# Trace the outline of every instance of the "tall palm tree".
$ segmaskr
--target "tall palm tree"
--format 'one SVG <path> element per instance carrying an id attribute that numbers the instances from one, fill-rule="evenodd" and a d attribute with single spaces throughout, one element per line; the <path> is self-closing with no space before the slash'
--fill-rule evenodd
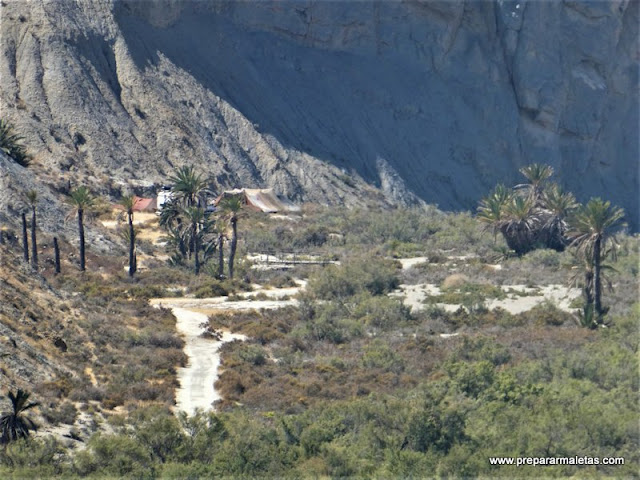
<path id="1" fill-rule="evenodd" d="M 223 199 L 219 204 L 223 213 L 228 219 L 232 229 L 232 234 L 230 244 L 228 263 L 229 278 L 233 279 L 234 269 L 234 263 L 237 245 L 237 225 L 238 217 L 243 205 L 242 202 L 238 196 L 232 196 Z"/>
<path id="2" fill-rule="evenodd" d="M 582 326 L 593 328 L 597 327 L 596 317 L 594 314 L 594 266 L 592 253 L 586 249 L 580 250 L 576 249 L 571 251 L 572 257 L 570 266 L 574 273 L 569 280 L 569 287 L 576 287 L 581 289 L 584 301 L 583 309 L 580 315 L 580 321 Z M 601 283 L 605 285 L 608 290 L 612 290 L 613 286 L 612 282 L 608 277 L 605 272 L 617 272 L 612 266 L 601 263 L 600 267 L 601 277 Z"/>
<path id="3" fill-rule="evenodd" d="M 19 439 L 28 437 L 31 430 L 37 430 L 36 424 L 30 419 L 24 415 L 24 412 L 39 405 L 39 402 L 27 402 L 31 394 L 18 388 L 17 395 L 10 391 L 7 395 L 12 404 L 12 411 L 4 414 L 0 417 L 0 443 L 5 444 Z"/>
<path id="4" fill-rule="evenodd" d="M 55 273 L 58 274 L 61 272 L 60 261 L 60 254 L 58 242 L 57 237 L 53 238 L 54 251 L 54 255 Z"/>
<path id="5" fill-rule="evenodd" d="M 218 254 L 218 278 L 222 280 L 224 273 L 224 249 L 223 251 L 225 237 L 223 224 L 220 222 L 215 222 L 216 243 L 216 247 Z"/>
<path id="6" fill-rule="evenodd" d="M 604 201 L 599 198 L 592 198 L 588 203 L 577 210 L 570 222 L 572 230 L 570 234 L 574 246 L 586 256 L 591 256 L 593 268 L 593 308 L 597 323 L 602 323 L 602 319 L 606 311 L 603 307 L 601 298 L 602 292 L 602 280 L 601 276 L 602 262 L 609 254 L 615 252 L 615 233 L 624 227 L 624 210 L 618 207 L 612 206 L 609 201 Z M 610 245 L 610 249 L 606 248 Z"/>
<path id="7" fill-rule="evenodd" d="M 26 197 L 32 211 L 31 228 L 31 261 L 33 268 L 37 270 L 38 266 L 37 238 L 36 235 L 36 219 L 37 197 L 37 190 L 31 190 L 26 193 Z"/>
<path id="8" fill-rule="evenodd" d="M 124 209 L 128 221 L 129 259 L 129 268 L 128 273 L 130 277 L 133 277 L 137 269 L 135 251 L 135 234 L 133 222 L 134 209 L 139 200 L 139 198 L 133 195 L 125 195 L 120 199 L 120 204 Z"/>
<path id="9" fill-rule="evenodd" d="M 84 214 L 90 212 L 95 204 L 95 199 L 86 186 L 80 186 L 70 192 L 70 196 L 67 203 L 72 207 L 71 215 L 77 215 L 78 221 L 80 248 L 80 270 L 85 272 L 85 245 L 84 222 Z"/>

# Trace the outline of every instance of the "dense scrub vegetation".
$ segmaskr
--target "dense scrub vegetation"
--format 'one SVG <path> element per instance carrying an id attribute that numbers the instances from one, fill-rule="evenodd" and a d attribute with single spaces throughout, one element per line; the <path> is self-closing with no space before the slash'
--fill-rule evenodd
<path id="1" fill-rule="evenodd" d="M 407 353 L 390 351 L 379 338 L 372 340 L 360 359 L 324 358 L 281 367 L 268 360 L 258 346 L 245 345 L 231 356 L 227 370 L 237 370 L 231 362 L 248 363 L 255 367 L 295 369 L 294 380 L 305 384 L 306 396 L 322 397 L 314 392 L 334 388 L 330 396 L 312 402 L 290 396 L 294 392 L 262 389 L 262 401 L 226 409 L 221 413 L 176 418 L 166 410 L 144 408 L 132 412 L 124 425 L 113 421 L 116 433 L 92 437 L 86 450 L 72 454 L 54 439 L 11 444 L 2 458 L 2 476 L 78 476 L 155 478 L 228 476 L 240 478 L 253 477 L 367 476 L 396 477 L 433 475 L 474 476 L 541 476 L 541 467 L 490 467 L 488 457 L 501 455 L 625 457 L 625 466 L 597 467 L 557 466 L 543 468 L 544 476 L 635 476 L 638 464 L 637 407 L 638 380 L 635 368 L 638 342 L 637 322 L 640 314 L 637 307 L 626 318 L 618 318 L 614 327 L 602 332 L 572 329 L 543 352 L 519 353 L 502 339 L 481 335 L 458 340 L 446 346 L 427 342 L 410 353 L 426 363 L 438 350 L 441 361 L 426 367 L 431 374 L 418 382 L 393 381 L 404 369 L 413 372 L 417 365 L 403 364 L 388 357 L 404 358 Z M 373 391 L 357 390 L 343 380 L 357 367 L 371 370 Z M 545 344 L 559 332 L 530 332 L 529 341 Z M 277 397 L 286 397 L 290 408 L 268 402 Z M 267 370 L 255 370 L 264 383 L 272 380 Z"/>
<path id="2" fill-rule="evenodd" d="M 301 217 L 268 219 L 258 214 L 246 214 L 238 229 L 238 256 L 234 281 L 215 279 L 217 271 L 192 274 L 190 267 L 154 265 L 130 280 L 123 271 L 108 270 L 113 261 L 91 257 L 102 273 L 73 273 L 49 279 L 57 289 L 80 294 L 69 298 L 70 308 L 101 313 L 78 318 L 74 346 L 85 342 L 96 348 L 71 352 L 78 364 L 91 363 L 101 386 L 95 387 L 84 375 L 82 387 L 72 382 L 60 396 L 101 409 L 107 424 L 79 450 L 51 437 L 13 442 L 0 458 L 0 476 L 8 478 L 38 477 L 141 478 L 363 477 L 396 478 L 435 476 L 474 477 L 604 476 L 633 477 L 639 468 L 638 393 L 638 237 L 623 236 L 609 275 L 616 290 L 604 294 L 610 306 L 608 328 L 582 329 L 575 316 L 546 303 L 521 314 L 486 309 L 485 300 L 506 295 L 498 286 L 564 284 L 571 280 L 572 252 L 538 249 L 518 257 L 509 255 L 505 241 L 485 231 L 469 213 L 446 215 L 435 210 L 357 211 L 306 207 Z M 203 413 L 190 417 L 171 413 L 175 367 L 185 362 L 169 311 L 148 308 L 145 299 L 156 296 L 218 296 L 250 289 L 252 284 L 291 286 L 295 277 L 309 282 L 297 305 L 273 311 L 230 313 L 210 316 L 210 326 L 244 333 L 249 340 L 225 344 L 222 352 L 223 372 L 216 386 L 223 396 L 216 413 Z M 491 467 L 489 456 L 544 456 L 625 457 L 625 466 Z M 464 306 L 450 313 L 435 305 L 444 298 L 436 298 L 421 311 L 410 311 L 399 298 L 389 295 L 399 284 L 427 283 L 443 286 L 442 295 Z M 337 265 L 298 265 L 286 271 L 254 270 L 244 254 L 259 252 L 292 252 L 341 262 Z M 405 270 L 395 258 L 424 255 L 425 261 Z M 62 401 L 49 415 L 60 418 L 73 417 Z M 36 399 L 46 392 L 36 388 Z"/>

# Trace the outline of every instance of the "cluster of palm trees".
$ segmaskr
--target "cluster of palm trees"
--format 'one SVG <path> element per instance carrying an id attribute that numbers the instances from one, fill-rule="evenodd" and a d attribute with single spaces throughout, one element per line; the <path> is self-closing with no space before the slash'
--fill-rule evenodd
<path id="1" fill-rule="evenodd" d="M 175 174 L 169 179 L 172 185 L 173 197 L 163 207 L 160 214 L 160 224 L 167 232 L 170 244 L 174 246 L 176 250 L 173 260 L 177 263 L 193 260 L 195 273 L 199 274 L 202 266 L 217 252 L 218 263 L 217 276 L 222 279 L 224 273 L 224 244 L 227 239 L 227 230 L 231 230 L 227 268 L 229 277 L 233 279 L 235 258 L 237 246 L 237 223 L 243 204 L 239 198 L 231 197 L 223 199 L 216 210 L 215 214 L 208 209 L 207 198 L 211 193 L 208 188 L 208 181 L 190 165 L 176 169 Z M 97 199 L 85 185 L 71 190 L 66 201 L 70 208 L 69 217 L 76 217 L 78 224 L 79 246 L 79 267 L 82 272 L 86 270 L 85 224 L 87 216 L 95 209 Z M 29 248 L 28 222 L 24 211 L 22 215 L 23 241 L 23 250 L 24 260 L 37 270 L 38 266 L 37 233 L 36 229 L 38 196 L 36 190 L 26 192 L 25 199 L 31 210 L 31 248 Z M 120 202 L 129 227 L 122 233 L 129 246 L 129 262 L 128 275 L 133 278 L 137 270 L 136 237 L 133 220 L 135 208 L 139 199 L 133 195 L 124 195 Z M 54 246 L 56 273 L 60 273 L 60 255 L 57 238 L 53 238 Z"/>
<path id="2" fill-rule="evenodd" d="M 491 193 L 479 202 L 477 218 L 497 235 L 498 231 L 503 235 L 508 247 L 520 256 L 537 248 L 550 248 L 561 252 L 568 246 L 575 247 L 575 263 L 581 273 L 574 277 L 576 284 L 582 285 L 585 302 L 582 319 L 585 326 L 594 327 L 602 323 L 607 310 L 602 304 L 602 271 L 608 268 L 602 264 L 609 256 L 615 253 L 615 233 L 624 227 L 624 211 L 599 198 L 593 198 L 585 205 L 580 205 L 572 193 L 563 191 L 561 187 L 549 181 L 553 173 L 553 168 L 547 165 L 533 164 L 519 169 L 529 182 L 510 188 L 498 184 Z"/>
<path id="3" fill-rule="evenodd" d="M 27 221 L 25 212 L 21 212 L 22 229 L 23 256 L 25 263 L 30 264 L 33 269 L 37 271 L 39 263 L 38 258 L 37 221 L 37 217 L 38 195 L 36 190 L 30 190 L 25 193 L 25 199 L 31 211 L 31 222 Z M 72 207 L 70 216 L 77 215 L 78 219 L 80 246 L 80 270 L 85 271 L 85 245 L 84 224 L 85 212 L 89 211 L 95 206 L 95 199 L 86 187 L 79 187 L 70 193 L 67 203 Z M 57 274 L 61 273 L 59 244 L 57 237 L 53 237 L 55 273 Z M 30 237 L 31 244 L 29 247 L 29 238 Z"/>
<path id="4" fill-rule="evenodd" d="M 31 247 L 29 247 L 28 223 L 26 217 L 26 213 L 22 212 L 21 216 L 22 222 L 23 252 L 23 256 L 26 263 L 29 264 L 36 270 L 38 269 L 38 258 L 37 235 L 37 213 L 38 195 L 36 190 L 30 190 L 25 193 L 25 199 L 31 211 L 30 232 Z M 55 242 L 57 246 L 57 238 Z M 58 269 L 56 273 L 60 273 Z"/>
<path id="5" fill-rule="evenodd" d="M 172 185 L 173 197 L 163 207 L 160 213 L 160 225 L 166 230 L 170 244 L 175 248 L 174 263 L 183 263 L 192 259 L 195 275 L 199 274 L 202 266 L 217 252 L 218 256 L 218 277 L 222 277 L 224 270 L 224 256 L 223 249 L 226 236 L 227 224 L 231 225 L 231 235 L 228 264 L 228 276 L 233 279 L 235 255 L 237 246 L 237 222 L 242 203 L 238 198 L 230 197 L 221 201 L 215 214 L 208 209 L 207 198 L 210 194 L 207 180 L 191 166 L 185 166 L 177 169 L 174 175 L 169 179 Z"/>
<path id="6" fill-rule="evenodd" d="M 518 255 L 522 255 L 536 248 L 551 248 L 561 252 L 569 244 L 567 220 L 573 211 L 579 207 L 573 194 L 564 191 L 555 183 L 548 183 L 554 168 L 546 165 L 533 164 L 522 168 L 520 172 L 526 177 L 529 183 L 518 185 L 512 189 L 500 184 L 486 197 L 480 201 L 477 218 L 488 225 L 496 235 L 498 231 L 503 235 L 508 247 Z"/>

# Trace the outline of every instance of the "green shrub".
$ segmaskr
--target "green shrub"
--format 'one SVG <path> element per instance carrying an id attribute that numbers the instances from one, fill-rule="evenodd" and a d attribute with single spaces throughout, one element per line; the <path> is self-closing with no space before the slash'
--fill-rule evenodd
<path id="1" fill-rule="evenodd" d="M 259 366 L 264 365 L 267 361 L 268 355 L 264 348 L 256 345 L 247 344 L 243 344 L 238 346 L 235 350 L 234 355 L 243 362 L 255 366 Z"/>
<path id="2" fill-rule="evenodd" d="M 52 436 L 48 436 L 44 438 L 33 438 L 21 439 L 3 446 L 3 450 L 0 456 L 0 466 L 5 466 L 11 475 L 4 475 L 0 467 L 0 473 L 5 478 L 15 478 L 19 479 L 34 478 L 51 478 L 55 476 L 70 476 L 68 460 L 68 454 L 59 440 Z"/>
<path id="3" fill-rule="evenodd" d="M 560 309 L 551 302 L 550 301 L 546 301 L 525 312 L 515 315 L 524 319 L 524 323 L 528 323 L 541 326 L 547 325 L 552 326 L 558 326 L 566 324 L 575 324 L 575 319 L 571 314 Z"/>
<path id="4" fill-rule="evenodd" d="M 194 294 L 196 298 L 206 298 L 224 296 L 228 296 L 230 292 L 226 286 L 220 281 L 212 279 L 204 282 L 196 288 Z"/>
<path id="5" fill-rule="evenodd" d="M 350 318 L 348 310 L 342 305 L 331 302 L 324 304 L 318 304 L 313 307 L 314 309 L 312 314 L 306 321 L 303 326 L 297 328 L 296 331 L 302 331 L 304 337 L 311 339 L 320 341 L 325 340 L 337 344 L 346 342 L 354 338 L 362 336 L 363 331 L 361 323 Z"/>
<path id="6" fill-rule="evenodd" d="M 529 264 L 538 268 L 543 267 L 556 268 L 560 267 L 562 254 L 552 249 L 543 248 L 534 250 L 526 254 L 523 258 L 524 261 Z"/>
<path id="7" fill-rule="evenodd" d="M 409 307 L 407 307 L 397 298 L 385 296 L 372 296 L 368 293 L 364 293 L 354 299 L 356 305 L 352 315 L 357 319 L 366 325 L 384 330 L 402 326 L 413 320 Z"/>
<path id="8" fill-rule="evenodd" d="M 73 425 L 77 415 L 77 410 L 72 402 L 66 401 L 58 405 L 54 405 L 53 408 L 43 408 L 42 411 L 43 415 L 47 420 L 49 422 L 56 425 L 61 423 L 69 425 Z"/>
<path id="9" fill-rule="evenodd" d="M 154 463 L 148 450 L 136 440 L 126 435 L 104 435 L 98 434 L 93 436 L 88 445 L 87 449 L 78 453 L 75 458 L 75 469 L 79 475 L 84 476 L 95 474 L 102 476 L 135 478 L 144 479 L 152 479 L 155 475 Z"/>
<path id="10" fill-rule="evenodd" d="M 373 258 L 359 257 L 347 261 L 340 265 L 329 265 L 310 277 L 307 288 L 310 293 L 318 298 L 323 300 L 344 299 L 360 292 L 367 291 L 373 295 L 381 295 L 389 292 L 396 288 L 399 284 L 397 263 L 389 260 Z"/>
<path id="11" fill-rule="evenodd" d="M 401 373 L 404 369 L 404 360 L 397 354 L 393 351 L 387 343 L 379 339 L 375 339 L 365 350 L 362 357 L 362 365 L 366 368 L 374 368 L 395 373 Z"/>

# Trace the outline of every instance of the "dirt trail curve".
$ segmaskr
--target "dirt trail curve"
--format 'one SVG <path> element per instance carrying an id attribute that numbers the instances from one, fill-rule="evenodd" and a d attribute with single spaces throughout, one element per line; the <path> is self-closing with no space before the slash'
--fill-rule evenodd
<path id="1" fill-rule="evenodd" d="M 185 340 L 184 350 L 188 358 L 187 367 L 177 369 L 177 375 L 180 386 L 176 393 L 176 412 L 183 411 L 192 416 L 198 408 L 205 411 L 213 409 L 213 405 L 220 397 L 214 386 L 217 380 L 220 363 L 219 350 L 223 344 L 237 339 L 244 340 L 245 336 L 224 331 L 220 340 L 203 337 L 203 323 L 207 322 L 208 315 L 217 311 L 279 308 L 296 303 L 295 300 L 284 300 L 287 296 L 297 293 L 300 287 L 278 289 L 251 291 L 251 295 L 262 292 L 273 299 L 260 301 L 248 299 L 240 301 L 228 302 L 226 297 L 197 299 L 193 298 L 161 298 L 149 300 L 152 306 L 170 308 L 177 320 L 176 327 Z"/>

